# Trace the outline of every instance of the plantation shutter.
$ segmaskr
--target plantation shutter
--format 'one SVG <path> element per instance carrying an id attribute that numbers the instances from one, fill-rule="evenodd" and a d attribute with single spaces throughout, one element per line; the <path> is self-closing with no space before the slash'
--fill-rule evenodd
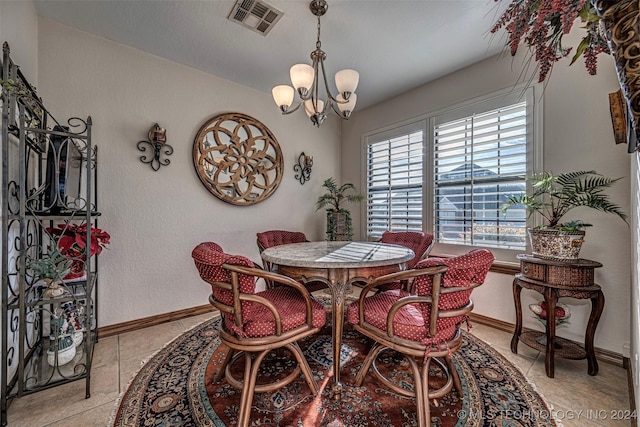
<path id="1" fill-rule="evenodd" d="M 367 234 L 369 238 L 379 238 L 384 231 L 422 231 L 423 205 L 423 171 L 424 131 L 421 126 L 412 125 L 380 135 L 371 143 L 367 147 L 367 190 L 368 194 L 367 217 Z"/>
<path id="2" fill-rule="evenodd" d="M 513 207 L 504 214 L 501 208 L 508 196 L 524 193 L 526 188 L 524 177 L 527 171 L 527 118 L 526 101 L 452 120 L 435 119 L 434 131 L 433 162 L 434 178 L 433 185 L 435 234 L 437 242 L 518 249 L 525 249 L 526 213 L 524 208 Z"/>

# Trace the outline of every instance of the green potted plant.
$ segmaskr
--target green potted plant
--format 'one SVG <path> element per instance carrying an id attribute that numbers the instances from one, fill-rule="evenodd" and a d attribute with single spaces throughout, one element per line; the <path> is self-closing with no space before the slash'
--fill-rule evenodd
<path id="1" fill-rule="evenodd" d="M 316 203 L 316 211 L 327 207 L 327 228 L 326 235 L 328 241 L 343 240 L 352 240 L 352 223 L 349 210 L 340 206 L 345 202 L 360 202 L 364 200 L 364 196 L 358 192 L 354 185 L 350 183 L 346 183 L 339 187 L 333 178 L 328 178 L 323 183 L 322 187 L 326 188 L 327 192 L 319 197 Z"/>
<path id="2" fill-rule="evenodd" d="M 58 247 L 54 247 L 49 249 L 48 253 L 37 259 L 33 259 L 29 261 L 27 267 L 31 272 L 36 281 L 41 281 L 47 284 L 47 287 L 43 293 L 43 297 L 50 298 L 61 296 L 64 292 L 64 288 L 62 285 L 62 280 L 71 271 L 72 260 L 63 255 Z"/>
<path id="3" fill-rule="evenodd" d="M 561 222 L 562 218 L 572 209 L 582 206 L 592 208 L 602 212 L 615 214 L 627 223 L 626 215 L 619 206 L 611 202 L 608 196 L 602 192 L 611 186 L 621 178 L 607 178 L 593 171 L 578 171 L 562 173 L 557 175 L 548 172 L 543 172 L 527 178 L 532 186 L 531 194 L 511 195 L 503 206 L 503 212 L 515 205 L 522 205 L 526 207 L 529 217 L 535 213 L 539 214 L 545 220 L 545 224 L 528 229 L 529 236 L 532 244 L 532 254 L 541 258 L 567 260 L 577 259 L 585 234 L 584 228 L 592 225 L 579 220 L 574 220 L 567 222 Z"/>

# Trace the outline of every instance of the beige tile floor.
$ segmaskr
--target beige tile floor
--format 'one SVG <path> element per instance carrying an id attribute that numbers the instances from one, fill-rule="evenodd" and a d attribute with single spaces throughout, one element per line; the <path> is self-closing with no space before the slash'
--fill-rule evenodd
<path id="1" fill-rule="evenodd" d="M 75 427 L 107 426 L 115 406 L 116 401 L 142 363 L 165 344 L 188 329 L 213 315 L 206 314 L 102 339 L 96 345 L 91 385 L 92 393 L 90 399 L 84 399 L 84 381 L 78 381 L 14 400 L 8 411 L 9 426 L 30 427 L 56 426 Z M 544 367 L 544 355 L 521 344 L 517 356 L 509 350 L 511 334 L 485 326 L 476 324 L 471 332 L 492 345 L 523 372 L 552 406 L 556 415 L 565 427 L 616 426 L 635 426 L 631 421 L 612 420 L 612 416 L 630 408 L 626 370 L 601 362 L 599 374 L 593 377 L 587 375 L 586 361 L 574 361 L 556 360 L 556 374 L 554 379 L 546 378 Z"/>

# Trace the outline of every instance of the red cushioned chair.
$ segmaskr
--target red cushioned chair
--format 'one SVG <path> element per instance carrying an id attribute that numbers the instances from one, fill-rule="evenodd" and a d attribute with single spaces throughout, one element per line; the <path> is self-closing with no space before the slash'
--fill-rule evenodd
<path id="1" fill-rule="evenodd" d="M 271 230 L 263 232 L 257 233 L 257 244 L 260 254 L 266 249 L 274 246 L 278 246 L 286 244 L 308 242 L 308 241 L 304 233 L 281 230 Z M 275 271 L 273 266 L 268 262 L 263 260 L 264 269 L 270 271 Z"/>
<path id="2" fill-rule="evenodd" d="M 281 230 L 271 230 L 263 232 L 257 233 L 257 244 L 260 254 L 266 249 L 271 247 L 294 243 L 301 243 L 310 241 L 306 237 L 304 233 Z M 306 284 L 307 289 L 308 289 L 312 292 L 328 287 L 323 282 L 311 282 Z M 273 266 L 270 262 L 263 260 L 263 266 L 265 270 L 277 272 L 277 267 Z M 273 282 L 266 281 L 268 289 L 269 288 L 273 287 Z"/>
<path id="3" fill-rule="evenodd" d="M 304 286 L 290 278 L 254 267 L 252 261 L 244 257 L 224 253 L 220 246 L 212 242 L 206 242 L 198 245 L 191 253 L 201 278 L 211 285 L 212 293 L 209 298 L 210 303 L 222 312 L 219 332 L 221 341 L 230 349 L 222 366 L 213 380 L 219 382 L 224 371 L 225 379 L 233 386 L 242 390 L 238 421 L 238 426 L 248 426 L 254 392 L 266 392 L 276 390 L 296 379 L 302 371 L 313 394 L 317 393 L 318 389 L 307 361 L 297 343 L 299 339 L 317 333 L 326 321 L 324 306 L 312 298 Z M 295 370 L 285 378 L 274 383 L 256 385 L 259 364 L 270 350 L 287 347 L 297 360 L 298 364 Z M 244 356 L 244 378 L 239 380 L 233 377 L 230 367 L 236 360 Z M 255 292 L 257 277 L 279 283 L 276 287 L 260 292 Z"/>
<path id="4" fill-rule="evenodd" d="M 385 231 L 382 235 L 380 242 L 399 245 L 412 249 L 415 255 L 414 258 L 407 262 L 407 269 L 413 269 L 418 262 L 428 256 L 435 242 L 434 235 L 422 232 L 403 231 L 399 232 Z M 380 290 L 399 289 L 403 288 L 408 291 L 409 281 L 396 282 L 385 285 L 378 288 Z"/>
<path id="5" fill-rule="evenodd" d="M 460 325 L 465 322 L 473 307 L 470 295 L 473 289 L 483 283 L 494 259 L 490 251 L 483 249 L 471 251 L 464 255 L 452 258 L 429 258 L 419 262 L 414 269 L 386 275 L 372 281 L 365 286 L 359 299 L 348 306 L 347 318 L 356 330 L 375 341 L 355 381 L 355 386 L 361 386 L 369 369 L 373 366 L 374 375 L 396 393 L 416 398 L 418 427 L 430 426 L 429 400 L 444 396 L 454 387 L 462 399 L 462 387 L 452 361 L 452 353 L 458 350 L 462 344 Z M 376 358 L 384 349 L 393 349 L 405 356 L 412 368 L 414 379 L 414 390 L 408 390 L 399 386 L 383 376 L 376 366 Z M 383 291 L 367 297 L 369 292 L 384 284 L 415 279 L 415 295 L 401 289 Z M 436 363 L 446 377 L 445 385 L 436 390 L 429 390 L 429 364 Z"/>

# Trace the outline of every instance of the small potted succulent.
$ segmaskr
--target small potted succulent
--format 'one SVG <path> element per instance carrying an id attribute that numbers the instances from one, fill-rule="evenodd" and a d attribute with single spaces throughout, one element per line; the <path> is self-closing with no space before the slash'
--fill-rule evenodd
<path id="1" fill-rule="evenodd" d="M 322 186 L 326 188 L 328 192 L 320 196 L 316 203 L 316 211 L 326 207 L 327 217 L 327 228 L 326 235 L 328 241 L 345 240 L 352 240 L 352 224 L 349 210 L 342 207 L 340 203 L 349 202 L 359 202 L 364 200 L 364 196 L 358 193 L 354 185 L 350 183 L 346 183 L 339 187 L 333 178 L 329 178 L 324 181 Z"/>
<path id="2" fill-rule="evenodd" d="M 541 258 L 565 260 L 577 259 L 585 234 L 584 228 L 592 225 L 579 220 L 561 222 L 562 218 L 572 209 L 582 206 L 598 210 L 602 212 L 615 214 L 627 223 L 626 215 L 619 206 L 611 202 L 608 196 L 602 192 L 611 186 L 621 178 L 607 178 L 593 171 L 565 172 L 557 175 L 545 172 L 526 178 L 532 184 L 532 193 L 509 196 L 502 208 L 504 212 L 511 207 L 518 205 L 526 207 L 529 217 L 535 213 L 543 217 L 546 223 L 540 226 L 528 229 L 533 255 Z"/>
<path id="3" fill-rule="evenodd" d="M 61 285 L 63 280 L 71 270 L 72 261 L 62 254 L 58 247 L 50 248 L 49 252 L 38 259 L 29 260 L 27 267 L 31 272 L 35 280 L 44 282 L 47 286 L 43 293 L 44 298 L 51 298 L 59 296 L 64 293 L 64 287 Z"/>

